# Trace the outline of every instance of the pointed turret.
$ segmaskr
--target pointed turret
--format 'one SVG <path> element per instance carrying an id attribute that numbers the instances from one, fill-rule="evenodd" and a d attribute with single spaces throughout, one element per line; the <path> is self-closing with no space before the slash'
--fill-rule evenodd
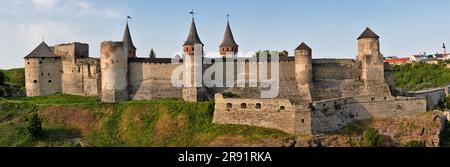
<path id="1" fill-rule="evenodd" d="M 228 53 L 231 53 L 236 54 L 238 51 L 238 45 L 235 41 L 231 28 L 229 21 L 228 19 L 227 21 L 227 25 L 225 31 L 223 40 L 219 47 L 221 55 L 224 56 Z"/>
<path id="2" fill-rule="evenodd" d="M 129 57 L 136 57 L 136 50 L 137 50 L 133 43 L 131 35 L 128 24 L 128 21 L 127 21 L 123 37 L 123 42 L 128 45 L 128 49 L 129 49 L 128 53 Z"/>
<path id="3" fill-rule="evenodd" d="M 368 27 L 367 27 L 363 33 L 357 38 L 358 40 L 361 39 L 366 38 L 370 38 L 379 39 L 380 37 L 375 33 Z"/>
<path id="4" fill-rule="evenodd" d="M 51 48 L 43 41 L 40 45 L 35 48 L 32 52 L 25 57 L 26 58 L 41 58 L 54 57 L 58 57 L 58 56 L 54 54 Z"/>
<path id="5" fill-rule="evenodd" d="M 308 45 L 303 42 L 294 50 L 304 50 L 311 51 L 311 49 Z"/>
<path id="6" fill-rule="evenodd" d="M 197 32 L 197 28 L 196 27 L 194 18 L 192 18 L 192 24 L 191 22 L 190 32 L 188 37 L 186 41 L 183 46 L 190 45 L 198 44 L 202 44 L 203 45 Z"/>

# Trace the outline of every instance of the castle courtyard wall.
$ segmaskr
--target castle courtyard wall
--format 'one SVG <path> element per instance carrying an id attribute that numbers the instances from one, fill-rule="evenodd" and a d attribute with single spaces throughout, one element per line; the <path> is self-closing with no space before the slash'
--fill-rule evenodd
<path id="1" fill-rule="evenodd" d="M 317 134 L 335 131 L 340 129 L 356 120 L 365 120 L 375 118 L 386 118 L 407 116 L 419 112 L 426 112 L 426 100 L 422 98 L 393 97 L 391 96 L 386 97 L 382 96 L 365 96 L 361 97 L 350 97 L 326 100 L 322 101 L 317 101 L 313 103 L 312 118 L 312 133 Z"/>
<path id="2" fill-rule="evenodd" d="M 444 88 L 436 88 L 438 89 L 433 89 L 420 91 L 414 92 L 410 92 L 411 96 L 416 97 L 422 97 L 426 99 L 427 103 L 427 110 L 432 110 L 441 103 L 444 103 L 445 101 L 446 93 L 446 89 Z"/>
<path id="3" fill-rule="evenodd" d="M 134 100 L 141 100 L 158 99 L 169 98 L 182 99 L 182 87 L 174 87 L 171 80 L 172 72 L 182 64 L 160 63 L 131 62 L 129 64 L 129 88 L 130 98 Z"/>
<path id="4" fill-rule="evenodd" d="M 239 124 L 278 129 L 292 134 L 303 133 L 310 133 L 311 129 L 311 118 L 308 111 L 298 112 L 295 106 L 287 99 L 267 99 L 225 98 L 219 93 L 215 95 L 215 102 L 214 123 L 223 124 Z"/>

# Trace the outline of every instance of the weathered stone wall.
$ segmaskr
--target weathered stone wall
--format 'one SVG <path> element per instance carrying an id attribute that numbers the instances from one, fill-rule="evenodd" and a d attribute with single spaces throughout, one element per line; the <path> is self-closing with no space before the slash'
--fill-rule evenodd
<path id="1" fill-rule="evenodd" d="M 102 42 L 101 47 L 101 59 L 100 57 L 102 84 L 102 98 L 101 98 L 103 102 L 117 102 L 127 100 L 129 99 L 128 86 L 128 47 L 122 42 L 114 42 L 109 41 L 105 42 Z"/>
<path id="2" fill-rule="evenodd" d="M 339 80 L 352 79 L 356 79 L 357 77 L 357 71 L 356 64 L 355 60 L 351 59 L 313 59 L 312 64 L 313 62 L 313 76 L 314 80 L 321 80 L 326 79 L 324 80 L 334 79 Z"/>
<path id="3" fill-rule="evenodd" d="M 374 118 L 383 118 L 407 116 L 413 113 L 420 112 L 426 112 L 426 100 L 423 98 L 417 98 L 395 97 L 390 96 L 386 97 L 380 96 L 366 96 L 362 97 L 351 97 L 334 99 L 314 102 L 313 104 L 312 119 L 312 130 L 314 134 L 317 134 L 339 130 L 348 124 L 356 120 L 362 120 Z"/>
<path id="4" fill-rule="evenodd" d="M 215 102 L 214 123 L 225 124 L 241 124 L 255 126 L 278 129 L 282 130 L 286 132 L 295 134 L 300 133 L 310 133 L 311 129 L 310 125 L 311 121 L 310 116 L 308 111 L 300 111 L 287 99 L 264 99 L 226 98 L 221 94 L 219 93 L 215 95 Z"/>
<path id="5" fill-rule="evenodd" d="M 96 58 L 82 58 L 77 60 L 77 66 L 81 68 L 80 74 L 81 76 L 83 88 L 83 94 L 86 96 L 99 96 L 101 93 L 101 73 L 100 60 Z"/>
<path id="6" fill-rule="evenodd" d="M 84 95 L 83 89 L 84 91 L 82 72 L 82 67 L 76 65 L 77 58 L 87 58 L 89 55 L 89 48 L 88 44 L 78 43 L 70 43 L 68 44 L 62 44 L 52 47 L 55 55 L 61 57 L 62 71 L 63 71 L 62 76 L 62 92 L 66 94 L 80 95 Z"/>
<path id="7" fill-rule="evenodd" d="M 182 87 L 174 87 L 171 80 L 172 72 L 182 64 L 158 63 L 131 62 L 130 62 L 129 65 L 129 88 L 130 98 L 134 100 L 153 99 L 171 98 L 182 99 Z"/>
<path id="8" fill-rule="evenodd" d="M 25 80 L 26 92 L 27 96 L 43 96 L 52 95 L 61 92 L 61 58 L 25 58 Z"/>
<path id="9" fill-rule="evenodd" d="M 444 103 L 445 101 L 446 92 L 444 88 L 436 88 L 438 89 L 433 89 L 420 91 L 414 92 L 410 92 L 411 96 L 416 97 L 422 97 L 426 99 L 427 103 L 427 110 L 433 110 L 435 106 L 439 105 L 439 103 Z"/>

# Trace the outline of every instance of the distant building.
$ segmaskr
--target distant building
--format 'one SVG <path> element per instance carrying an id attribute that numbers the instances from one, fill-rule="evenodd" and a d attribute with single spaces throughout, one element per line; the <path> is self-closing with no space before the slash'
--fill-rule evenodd
<path id="1" fill-rule="evenodd" d="M 413 62 L 417 62 L 424 61 L 430 59 L 430 57 L 425 53 L 418 55 L 413 55 L 410 57 L 410 61 Z"/>
<path id="2" fill-rule="evenodd" d="M 393 65 L 399 65 L 408 63 L 412 62 L 410 60 L 410 58 L 397 58 L 399 57 L 396 58 L 386 59 L 385 62 L 390 64 Z"/>

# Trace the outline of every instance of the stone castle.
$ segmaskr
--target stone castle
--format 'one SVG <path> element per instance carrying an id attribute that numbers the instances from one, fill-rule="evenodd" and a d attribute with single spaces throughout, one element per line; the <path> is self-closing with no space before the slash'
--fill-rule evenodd
<path id="1" fill-rule="evenodd" d="M 182 61 L 174 64 L 170 58 L 155 58 L 153 51 L 150 58 L 140 58 L 136 56 L 136 48 L 133 43 L 127 21 L 122 41 L 118 42 L 105 41 L 101 43 L 101 51 L 100 58 L 89 58 L 89 45 L 77 42 L 49 47 L 44 41 L 25 58 L 26 92 L 27 96 L 44 96 L 59 93 L 86 96 L 97 96 L 104 102 L 116 102 L 128 100 L 145 100 L 171 98 L 194 102 L 210 100 L 215 100 L 214 122 L 221 124 L 243 124 L 278 129 L 294 134 L 318 134 L 335 131 L 356 120 L 405 116 L 418 112 L 425 112 L 427 104 L 425 98 L 403 97 L 394 97 L 386 80 L 385 67 L 383 56 L 380 52 L 379 36 L 368 28 L 357 38 L 358 48 L 356 59 L 312 59 L 312 49 L 303 42 L 295 49 L 293 57 L 279 57 L 279 95 L 275 98 L 268 99 L 258 98 L 263 89 L 258 80 L 257 87 L 214 88 L 198 87 L 173 87 L 171 80 L 172 72 L 181 66 L 185 69 L 195 72 L 194 68 L 199 68 L 203 71 L 214 63 L 203 65 L 193 61 Z M 227 22 L 224 38 L 219 47 L 219 52 L 224 57 L 215 59 L 224 62 L 230 59 L 234 60 L 233 68 L 241 67 L 248 70 L 251 65 L 264 65 L 258 61 L 236 61 L 236 59 L 247 59 L 226 56 L 237 54 L 239 46 L 236 44 L 229 22 Z M 183 46 L 183 55 L 192 59 L 199 55 L 203 59 L 213 59 L 203 57 L 203 45 L 198 34 L 194 19 L 192 19 L 189 35 Z M 193 83 L 198 81 L 195 75 L 188 75 L 180 78 Z M 260 72 L 246 70 L 244 74 L 234 73 L 233 77 L 242 74 L 247 80 L 250 73 L 256 73 Z"/>

